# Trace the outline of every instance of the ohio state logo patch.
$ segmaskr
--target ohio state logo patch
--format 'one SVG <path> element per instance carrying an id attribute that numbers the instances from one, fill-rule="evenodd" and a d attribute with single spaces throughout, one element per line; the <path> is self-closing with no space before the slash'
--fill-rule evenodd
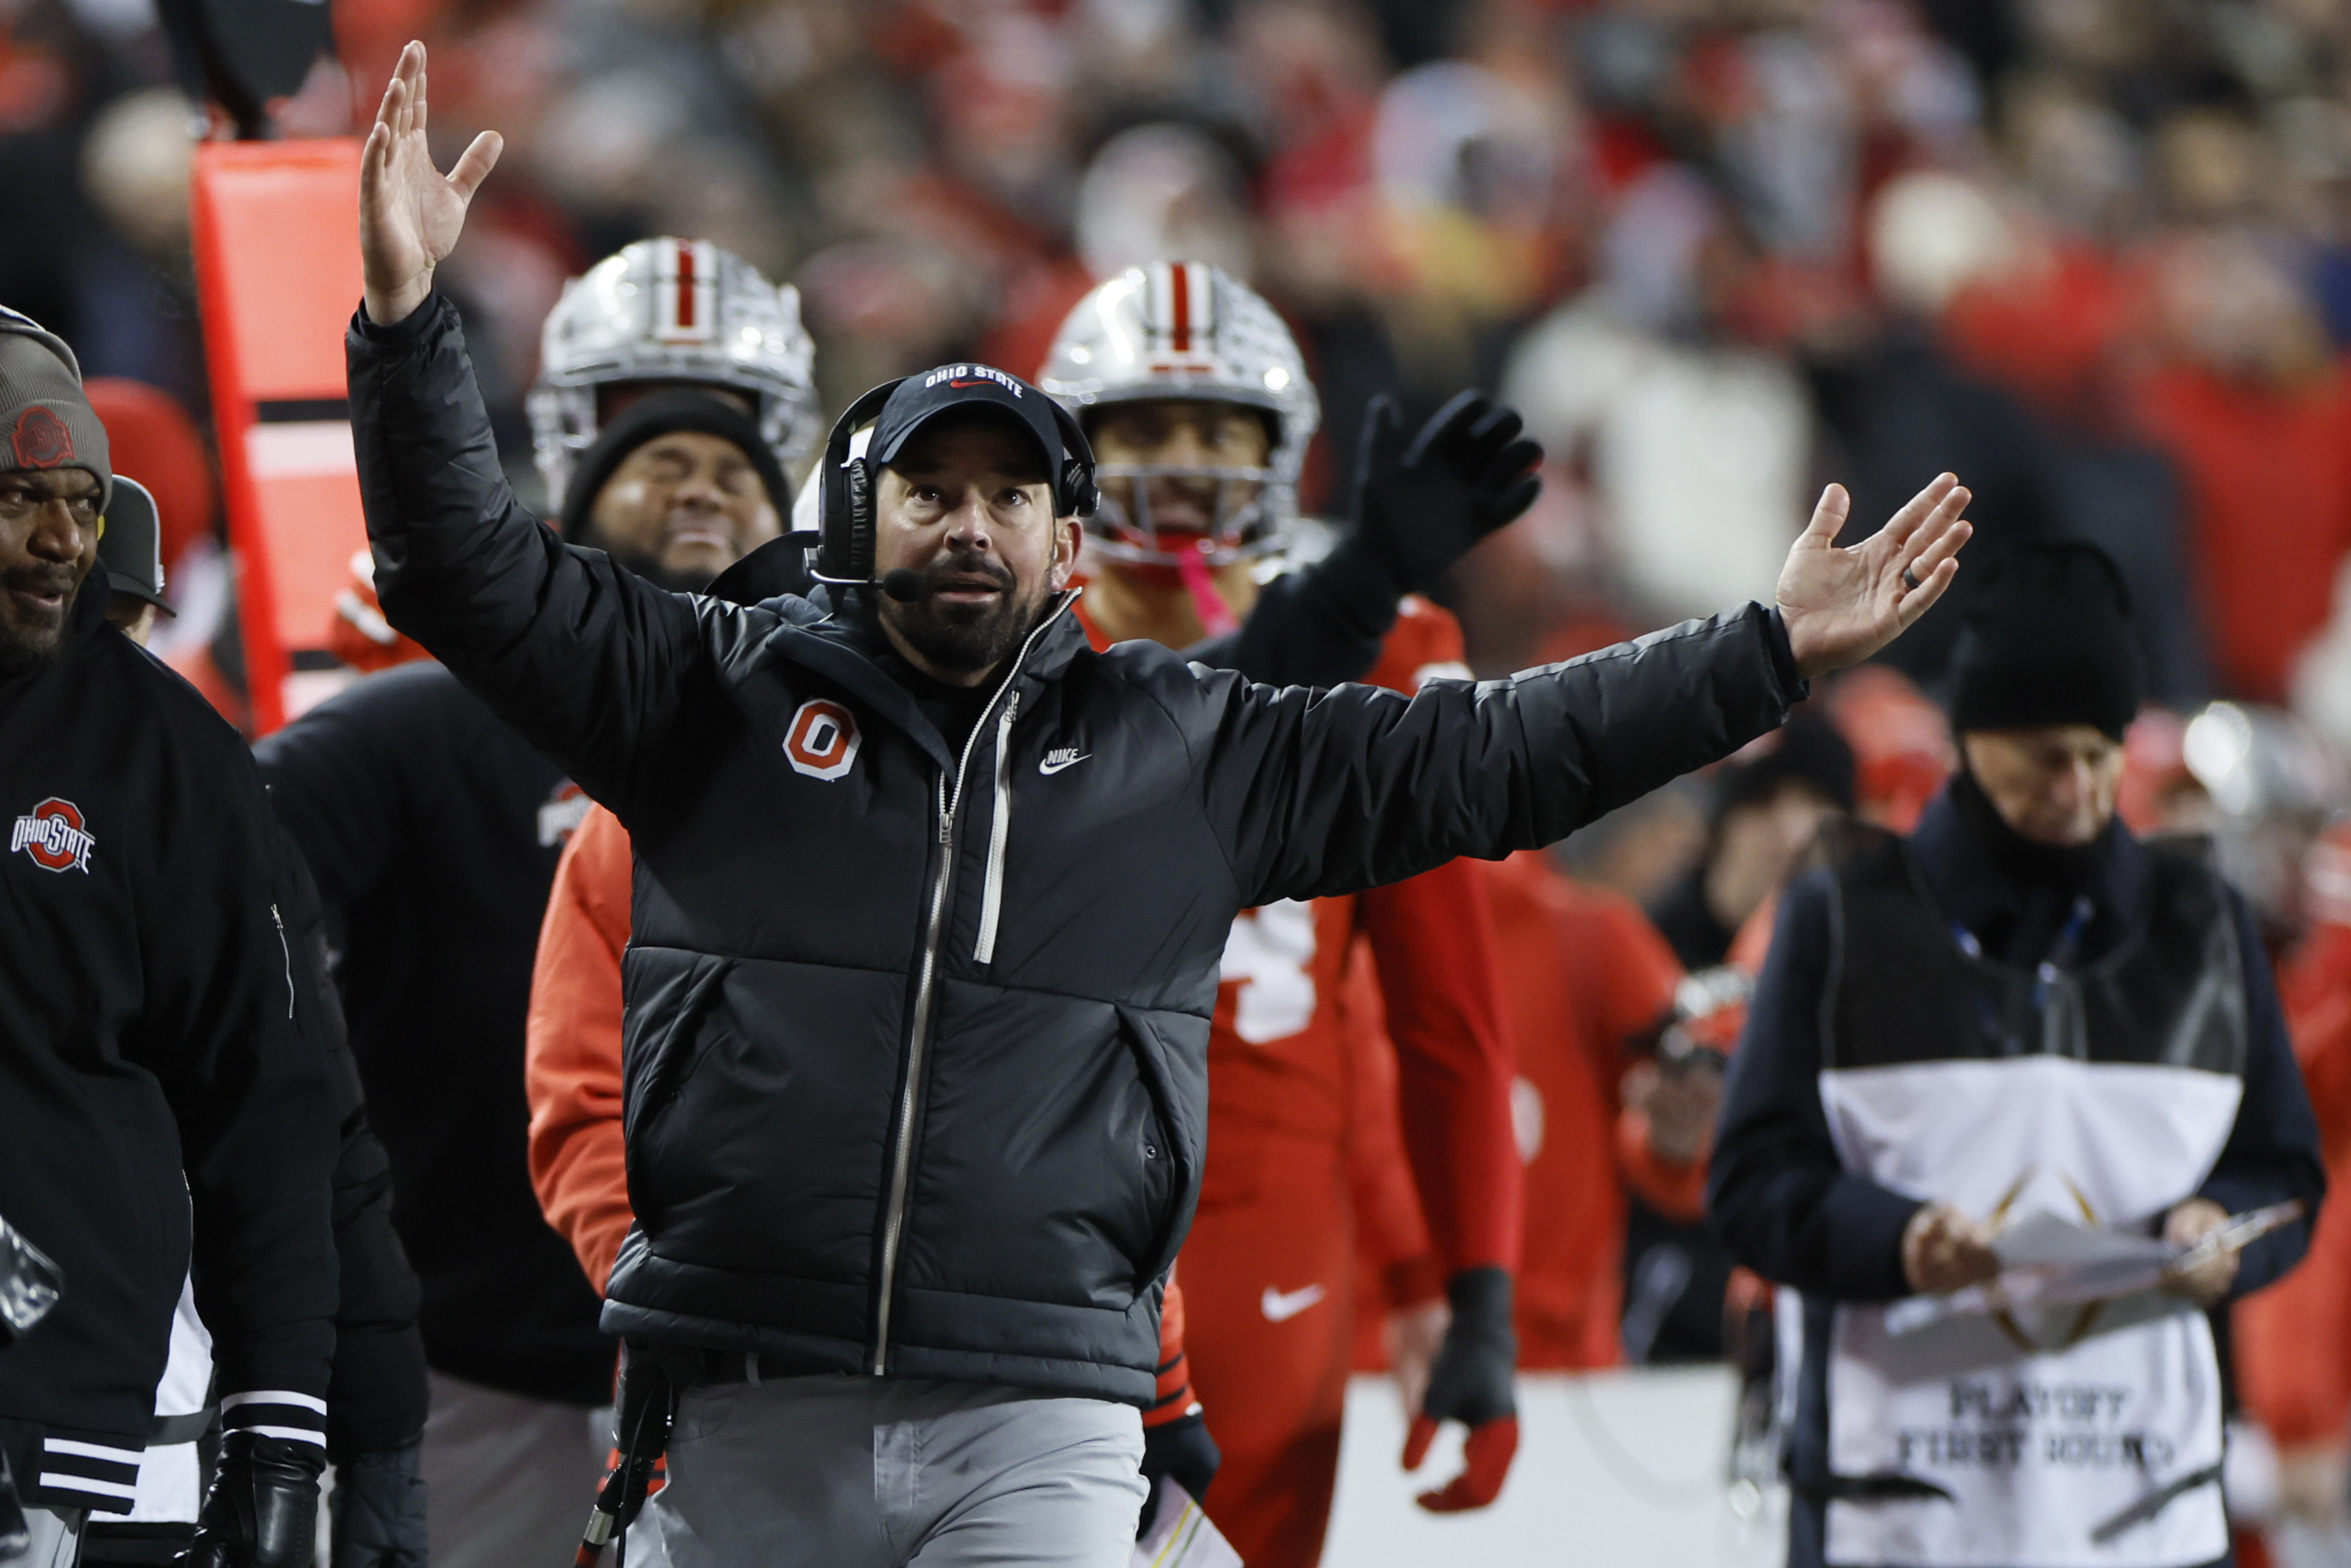
<path id="1" fill-rule="evenodd" d="M 819 697 L 803 703 L 794 715 L 782 747 L 788 760 L 796 772 L 831 781 L 845 775 L 854 762 L 861 740 L 854 717 L 842 704 Z"/>
<path id="2" fill-rule="evenodd" d="M 23 852 L 39 867 L 59 873 L 76 869 L 86 874 L 95 837 L 87 830 L 82 813 L 72 802 L 52 797 L 41 802 L 30 813 L 16 818 L 11 836 L 10 853 Z"/>
<path id="3" fill-rule="evenodd" d="M 57 414 L 44 405 L 32 404 L 21 412 L 12 431 L 12 444 L 16 466 L 30 469 L 54 468 L 73 460 L 76 455 L 69 429 Z"/>

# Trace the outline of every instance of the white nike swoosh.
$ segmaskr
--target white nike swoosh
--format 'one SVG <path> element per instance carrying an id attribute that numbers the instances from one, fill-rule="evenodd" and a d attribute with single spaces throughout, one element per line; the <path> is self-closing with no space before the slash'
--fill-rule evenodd
<path id="1" fill-rule="evenodd" d="M 1041 759 L 1038 769 L 1042 775 L 1050 776 L 1090 758 L 1091 753 L 1078 757 L 1061 759 Z"/>
<path id="2" fill-rule="evenodd" d="M 1263 1315 L 1269 1322 L 1280 1323 L 1296 1316 L 1322 1301 L 1327 1293 L 1324 1287 L 1318 1282 L 1290 1292 L 1281 1292 L 1270 1285 L 1265 1288 L 1260 1303 Z"/>

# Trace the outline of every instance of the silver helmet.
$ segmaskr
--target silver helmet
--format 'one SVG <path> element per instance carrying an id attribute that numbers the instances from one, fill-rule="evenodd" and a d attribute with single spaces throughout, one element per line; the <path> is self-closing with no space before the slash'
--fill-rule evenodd
<path id="1" fill-rule="evenodd" d="M 632 243 L 569 282 L 543 328 L 539 377 L 527 398 L 537 462 L 549 492 L 549 510 L 557 509 L 580 457 L 599 434 L 598 390 L 620 382 L 694 382 L 721 387 L 750 396 L 760 433 L 788 473 L 820 434 L 812 374 L 813 343 L 801 324 L 798 291 L 789 285 L 774 285 L 746 261 L 709 242 L 665 237 Z"/>
<path id="2" fill-rule="evenodd" d="M 1262 298 L 1218 267 L 1197 262 L 1156 262 L 1127 269 L 1092 290 L 1065 319 L 1037 383 L 1077 413 L 1121 402 L 1182 399 L 1244 405 L 1270 415 L 1274 438 L 1264 467 L 1197 467 L 1105 464 L 1096 469 L 1101 482 L 1127 481 L 1137 504 L 1131 514 L 1110 482 L 1088 528 L 1097 549 L 1112 559 L 1146 564 L 1180 565 L 1179 558 L 1161 545 L 1149 516 L 1147 481 L 1157 476 L 1217 480 L 1220 493 L 1214 534 L 1201 549 L 1207 564 L 1222 564 L 1280 549 L 1298 514 L 1298 484 L 1321 410 L 1298 346 L 1281 319 Z"/>

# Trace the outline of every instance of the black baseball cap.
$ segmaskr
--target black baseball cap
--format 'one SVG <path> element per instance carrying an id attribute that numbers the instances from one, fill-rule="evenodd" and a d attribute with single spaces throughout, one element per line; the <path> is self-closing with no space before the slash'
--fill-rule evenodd
<path id="1" fill-rule="evenodd" d="M 141 483 L 116 474 L 104 516 L 104 527 L 99 544 L 99 563 L 106 570 L 110 591 L 145 601 L 168 615 L 176 614 L 163 598 L 164 574 L 160 554 L 160 522 L 154 497 Z"/>
<path id="2" fill-rule="evenodd" d="M 1061 422 L 1050 397 L 1033 385 L 996 367 L 967 362 L 944 365 L 902 381 L 885 401 L 876 419 L 866 456 L 882 466 L 891 465 L 915 434 L 932 419 L 953 409 L 984 405 L 1009 412 L 1036 439 L 1048 483 L 1057 483 L 1065 457 L 1092 455 L 1065 451 Z"/>

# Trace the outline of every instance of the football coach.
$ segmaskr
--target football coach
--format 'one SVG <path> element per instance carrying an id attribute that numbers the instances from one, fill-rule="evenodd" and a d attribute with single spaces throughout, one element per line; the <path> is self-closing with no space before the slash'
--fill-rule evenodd
<path id="1" fill-rule="evenodd" d="M 745 1563 L 1123 1563 L 1141 1500 L 1139 1407 L 1153 1400 L 1161 1282 L 1187 1230 L 1204 1156 L 1205 1052 L 1226 932 L 1240 909 L 1395 882 L 1458 856 L 1534 848 L 1780 724 L 1813 676 L 1868 655 L 1924 613 L 1953 580 L 1967 493 L 1945 475 L 1861 546 L 1835 549 L 1846 501 L 1834 486 L 1792 549 L 1772 607 L 1757 604 L 1501 682 L 1436 681 L 1413 698 L 1366 687 L 1276 690 L 1191 666 L 1155 643 L 1092 652 L 1069 607 L 1092 465 L 1081 434 L 1038 390 L 999 371 L 952 366 L 872 392 L 841 419 L 823 461 L 821 588 L 748 608 L 660 590 L 538 524 L 507 492 L 454 308 L 432 283 L 501 143 L 485 132 L 444 177 L 427 149 L 424 50 L 408 47 L 362 155 L 363 307 L 348 337 L 350 388 L 362 487 L 383 609 L 629 827 L 638 857 L 626 994 L 626 1113 L 633 1231 L 611 1280 L 604 1325 L 636 1343 L 700 1353 L 671 1437 L 669 1482 L 650 1509 L 674 1568 Z"/>

